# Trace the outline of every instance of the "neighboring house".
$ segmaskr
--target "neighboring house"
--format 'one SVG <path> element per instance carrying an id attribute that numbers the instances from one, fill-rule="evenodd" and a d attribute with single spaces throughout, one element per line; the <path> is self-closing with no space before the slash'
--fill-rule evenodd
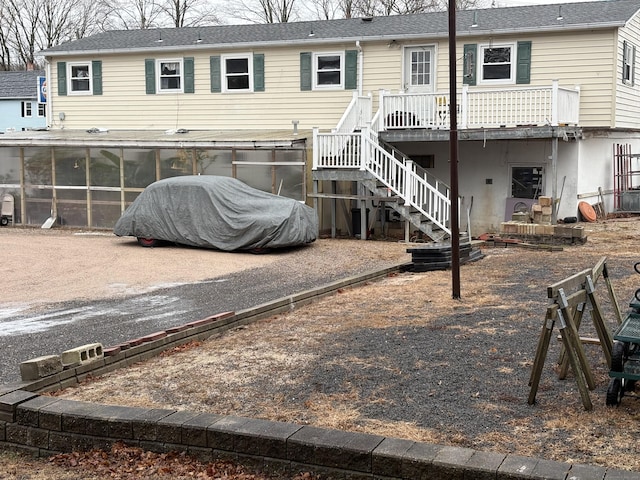
<path id="1" fill-rule="evenodd" d="M 39 102 L 38 88 L 39 90 L 38 77 L 44 77 L 45 71 L 0 71 L 0 133 L 42 128 L 47 126 L 45 110 L 45 104 Z"/>
<path id="2" fill-rule="evenodd" d="M 363 229 L 384 218 L 404 217 L 434 239 L 450 230 L 448 14 L 444 12 L 413 15 L 275 24 L 107 32 L 46 49 L 50 130 L 44 134 L 16 134 L 0 138 L 3 162 L 11 162 L 24 174 L 3 185 L 19 196 L 23 223 L 42 223 L 53 210 L 70 224 L 108 228 L 142 188 L 159 177 L 189 173 L 232 175 L 258 187 L 315 203 L 324 231 Z M 519 204 L 530 205 L 540 195 L 555 197 L 554 219 L 577 215 L 577 203 L 604 201 L 607 211 L 636 203 L 639 182 L 635 175 L 640 147 L 640 90 L 637 49 L 640 44 L 640 6 L 636 0 L 605 1 L 457 11 L 457 88 L 459 152 L 459 204 L 474 234 L 497 230 Z M 365 211 L 375 211 L 368 226 Z"/>

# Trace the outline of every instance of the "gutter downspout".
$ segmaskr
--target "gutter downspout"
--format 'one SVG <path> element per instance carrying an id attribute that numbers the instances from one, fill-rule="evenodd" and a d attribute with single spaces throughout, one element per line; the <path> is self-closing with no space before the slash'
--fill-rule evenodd
<path id="1" fill-rule="evenodd" d="M 46 56 L 44 59 L 46 65 L 45 70 L 46 94 L 46 111 L 47 127 L 49 130 L 52 126 L 53 119 L 52 114 L 53 109 L 51 99 L 52 101 L 51 90 L 51 65 Z"/>
<path id="2" fill-rule="evenodd" d="M 363 49 L 360 44 L 359 39 L 356 43 L 356 47 L 358 50 L 358 95 L 361 96 L 363 95 Z"/>

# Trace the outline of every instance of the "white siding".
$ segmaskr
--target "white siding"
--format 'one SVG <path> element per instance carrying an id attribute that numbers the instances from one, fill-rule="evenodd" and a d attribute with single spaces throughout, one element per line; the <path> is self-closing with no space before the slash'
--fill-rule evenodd
<path id="1" fill-rule="evenodd" d="M 158 55 L 113 55 L 100 58 L 73 58 L 78 61 L 102 60 L 103 80 L 103 96 L 57 96 L 56 61 L 65 59 L 51 58 L 52 76 L 50 80 L 54 127 L 59 127 L 58 112 L 65 112 L 64 127 L 72 129 L 103 127 L 114 129 L 151 129 L 160 130 L 173 128 L 198 129 L 265 129 L 274 130 L 291 129 L 293 120 L 299 121 L 300 130 L 315 127 L 326 129 L 335 127 L 352 97 L 351 90 L 300 91 L 300 51 L 334 51 L 355 50 L 357 45 L 341 43 L 314 48 L 295 46 L 252 51 L 265 54 L 265 91 L 250 93 L 210 93 L 209 55 L 222 55 L 229 52 L 203 50 L 172 53 L 165 58 L 193 56 L 195 60 L 195 94 L 145 94 L 144 58 L 163 58 Z M 615 29 L 578 32 L 548 33 L 527 36 L 459 37 L 456 55 L 458 86 L 462 90 L 463 44 L 499 43 L 525 41 L 532 41 L 531 86 L 551 86 L 552 80 L 558 80 L 561 87 L 581 88 L 580 125 L 604 127 L 617 126 L 640 127 L 638 97 L 640 81 L 632 89 L 618 85 L 617 102 L 613 100 L 621 66 L 621 48 Z M 361 42 L 363 61 L 363 94 L 372 93 L 376 112 L 379 89 L 395 91 L 402 89 L 403 45 L 434 45 L 436 53 L 435 91 L 448 93 L 448 40 L 441 39 L 421 42 Z M 635 19 L 621 34 L 621 38 L 640 38 L 639 20 Z M 472 86 L 476 90 L 498 87 Z M 640 67 L 635 74 L 640 78 Z"/>
<path id="2" fill-rule="evenodd" d="M 457 65 L 458 88 L 462 89 L 463 64 L 462 60 L 464 44 L 509 43 L 532 41 L 531 64 L 531 82 L 528 86 L 551 86 L 553 80 L 558 80 L 560 87 L 571 88 L 579 86 L 581 90 L 580 113 L 580 125 L 585 126 L 609 126 L 613 125 L 612 90 L 614 85 L 615 39 L 615 32 L 611 30 L 603 31 L 593 31 L 531 35 L 524 36 L 480 37 L 459 38 L 456 54 L 458 58 Z M 448 67 L 449 57 L 447 40 L 443 40 L 438 44 L 437 83 L 437 91 L 447 92 L 449 87 Z M 503 85 L 482 86 L 477 85 L 469 88 L 475 90 L 499 88 Z M 526 87 L 514 83 L 503 87 Z"/>
<path id="3" fill-rule="evenodd" d="M 281 48 L 252 52 L 265 54 L 265 91 L 248 93 L 210 93 L 209 55 L 222 55 L 225 51 L 172 53 L 165 57 L 158 55 L 123 55 L 73 59 L 79 61 L 102 60 L 103 95 L 85 96 L 57 96 L 57 59 L 52 60 L 53 111 L 54 127 L 62 126 L 57 117 L 60 111 L 65 113 L 64 127 L 71 129 L 102 127 L 113 129 L 143 129 L 160 130 L 178 128 L 193 130 L 218 130 L 253 129 L 292 130 L 292 120 L 298 120 L 300 129 L 309 129 L 316 126 L 326 129 L 335 126 L 352 97 L 352 90 L 300 91 L 299 48 Z M 145 90 L 145 58 L 173 58 L 194 56 L 195 68 L 195 93 L 160 94 L 146 95 Z M 343 50 L 355 47 L 350 45 L 341 45 L 334 48 Z"/>
<path id="4" fill-rule="evenodd" d="M 625 28 L 620 29 L 617 48 L 616 81 L 617 92 L 615 105 L 616 109 L 616 122 L 615 126 L 621 128 L 640 128 L 640 14 L 637 14 L 627 25 Z M 623 46 L 625 40 L 634 45 L 636 49 L 635 68 L 635 79 L 633 85 L 622 83 Z"/>

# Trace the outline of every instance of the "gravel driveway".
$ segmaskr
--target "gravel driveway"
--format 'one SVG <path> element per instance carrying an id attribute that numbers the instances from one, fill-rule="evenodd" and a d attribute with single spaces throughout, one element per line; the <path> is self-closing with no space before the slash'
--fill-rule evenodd
<path id="1" fill-rule="evenodd" d="M 42 355 L 57 354 L 83 344 L 98 342 L 108 346 L 225 311 L 237 311 L 358 273 L 410 261 L 405 245 L 396 243 L 364 242 L 356 240 L 319 240 L 308 246 L 261 255 L 178 247 L 142 248 L 132 238 L 119 238 L 110 233 L 12 228 L 0 228 L 4 278 L 0 285 L 0 349 L 5 355 L 0 365 L 0 383 L 19 381 L 19 362 Z"/>

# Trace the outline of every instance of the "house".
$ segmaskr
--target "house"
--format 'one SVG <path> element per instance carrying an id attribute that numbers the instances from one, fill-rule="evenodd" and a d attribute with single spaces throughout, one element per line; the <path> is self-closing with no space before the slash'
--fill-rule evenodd
<path id="1" fill-rule="evenodd" d="M 39 97 L 39 77 L 44 79 L 45 71 L 26 70 L 28 71 L 6 71 L 0 72 L 0 133 L 42 128 L 46 127 L 45 105 Z"/>
<path id="2" fill-rule="evenodd" d="M 610 211 L 639 204 L 636 172 L 640 145 L 640 85 L 637 78 L 637 49 L 640 42 L 640 6 L 636 0 L 614 0 L 458 11 L 456 61 L 460 199 L 452 201 L 449 186 L 449 113 L 448 12 L 278 24 L 111 31 L 44 50 L 49 95 L 47 132 L 20 132 L 0 138 L 2 185 L 18 198 L 17 223 L 38 224 L 54 213 L 69 225 L 109 228 L 143 188 L 156 178 L 191 173 L 231 175 L 259 188 L 315 204 L 324 231 L 359 235 L 365 229 L 382 231 L 404 218 L 405 232 L 420 230 L 436 241 L 450 234 L 451 205 L 458 205 L 462 226 L 475 234 L 495 231 L 520 208 L 527 208 L 541 196 L 553 197 L 552 221 L 578 215 L 579 202 L 601 203 Z"/>

